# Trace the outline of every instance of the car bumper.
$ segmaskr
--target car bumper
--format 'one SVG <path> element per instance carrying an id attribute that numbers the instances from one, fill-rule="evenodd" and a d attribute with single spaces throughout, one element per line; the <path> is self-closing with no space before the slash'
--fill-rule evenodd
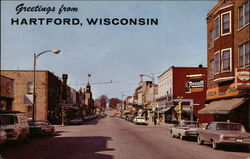
<path id="1" fill-rule="evenodd" d="M 185 136 L 192 137 L 197 137 L 198 135 L 198 133 L 196 132 L 185 132 Z"/>
<path id="2" fill-rule="evenodd" d="M 221 141 L 217 142 L 218 144 L 223 145 L 246 145 L 250 146 L 250 142 L 246 142 L 243 140 L 236 141 L 236 140 L 231 141 L 233 140 L 228 141 L 224 140 L 219 140 Z"/>

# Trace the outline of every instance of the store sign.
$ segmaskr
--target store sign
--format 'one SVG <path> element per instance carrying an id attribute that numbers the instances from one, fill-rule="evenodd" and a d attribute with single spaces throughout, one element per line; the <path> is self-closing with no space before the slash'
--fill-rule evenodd
<path id="1" fill-rule="evenodd" d="M 13 84 L 13 80 L 5 77 L 3 76 L 1 76 L 1 96 L 4 97 L 10 98 L 14 98 L 14 93 Z"/>
<path id="2" fill-rule="evenodd" d="M 250 69 L 236 69 L 236 85 L 237 89 L 250 89 Z"/>
<path id="3" fill-rule="evenodd" d="M 203 88 L 205 85 L 205 81 L 203 80 L 199 80 L 197 81 L 189 81 L 187 84 L 189 89 L 190 88 Z"/>
<path id="4" fill-rule="evenodd" d="M 236 84 L 232 84 L 230 85 L 219 87 L 214 88 L 210 89 L 207 90 L 207 100 L 212 99 L 220 98 L 225 97 L 235 96 L 239 95 L 239 90 L 236 89 Z"/>

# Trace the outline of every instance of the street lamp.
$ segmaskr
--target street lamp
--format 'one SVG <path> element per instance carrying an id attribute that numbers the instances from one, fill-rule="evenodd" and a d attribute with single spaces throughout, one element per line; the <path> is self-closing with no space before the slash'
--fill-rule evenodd
<path id="1" fill-rule="evenodd" d="M 36 88 L 35 89 L 36 85 L 35 84 L 36 80 L 35 82 L 36 68 L 36 61 L 39 56 L 45 53 L 50 52 L 55 53 L 53 54 L 58 54 L 62 51 L 58 50 L 47 50 L 45 51 L 44 51 L 38 54 L 34 53 L 34 59 L 33 74 L 33 101 L 32 114 L 32 118 L 33 122 L 35 119 L 35 115 L 36 99 L 36 92 L 35 94 Z"/>

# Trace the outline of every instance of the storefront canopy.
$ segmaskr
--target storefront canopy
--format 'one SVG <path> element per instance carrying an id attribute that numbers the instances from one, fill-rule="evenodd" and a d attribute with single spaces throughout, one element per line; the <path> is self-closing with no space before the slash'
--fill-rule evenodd
<path id="1" fill-rule="evenodd" d="M 234 98 L 232 99 L 228 99 L 216 101 L 214 101 L 210 103 L 204 108 L 198 111 L 198 114 L 229 114 L 231 110 L 232 110 L 238 107 L 242 104 L 248 99 L 246 98 Z"/>
<path id="2" fill-rule="evenodd" d="M 166 108 L 164 108 L 158 111 L 158 113 L 164 113 L 170 110 L 172 108 L 170 107 Z"/>

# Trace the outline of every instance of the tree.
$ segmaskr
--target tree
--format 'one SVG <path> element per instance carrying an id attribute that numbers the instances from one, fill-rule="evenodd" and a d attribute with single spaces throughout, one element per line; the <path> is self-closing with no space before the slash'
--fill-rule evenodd
<path id="1" fill-rule="evenodd" d="M 98 98 L 100 102 L 100 107 L 101 107 L 105 108 L 107 104 L 108 100 L 108 97 L 106 95 L 102 95 Z"/>
<path id="2" fill-rule="evenodd" d="M 121 100 L 117 98 L 112 98 L 110 99 L 109 100 L 109 107 L 112 108 L 116 108 L 118 103 L 121 103 Z"/>

